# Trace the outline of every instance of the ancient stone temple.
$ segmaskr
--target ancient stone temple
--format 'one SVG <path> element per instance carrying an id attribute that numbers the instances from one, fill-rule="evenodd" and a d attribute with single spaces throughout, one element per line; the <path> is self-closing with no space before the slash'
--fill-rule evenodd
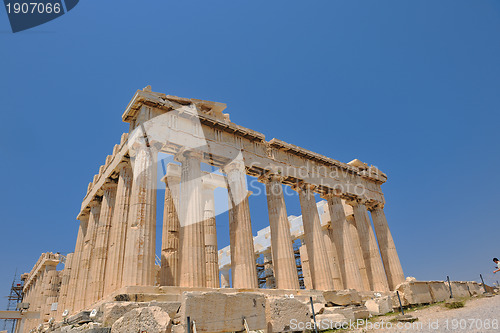
<path id="1" fill-rule="evenodd" d="M 182 293 L 191 291 L 244 292 L 264 292 L 259 287 L 257 256 L 264 255 L 268 281 L 265 288 L 274 294 L 318 295 L 324 291 L 352 289 L 362 292 L 391 292 L 405 279 L 384 211 L 385 202 L 381 186 L 388 178 L 381 171 L 358 160 L 343 163 L 277 139 L 267 141 L 264 135 L 231 122 L 228 114 L 222 113 L 227 105 L 221 103 L 177 97 L 154 92 L 148 87 L 136 92 L 121 118 L 130 125 L 90 183 L 77 217 L 79 224 L 74 253 L 67 255 L 64 270 L 56 272 L 57 256 L 45 254 L 36 265 L 25 285 L 26 300 L 43 313 L 40 322 L 32 322 L 29 330 L 48 320 L 48 304 L 57 303 L 57 309 L 51 312 L 56 322 L 69 318 L 85 310 L 97 309 L 101 304 L 118 300 L 153 301 L 178 300 Z M 254 177 L 265 185 L 267 200 L 269 226 L 256 236 L 252 235 L 247 177 Z M 230 246 L 219 250 L 217 238 L 214 191 L 217 187 L 228 190 Z M 301 217 L 288 216 L 284 195 L 285 186 L 296 191 L 300 199 Z M 162 181 L 165 185 L 165 199 L 163 203 L 163 218 L 157 218 L 157 192 Z M 175 162 L 168 164 L 164 171 L 158 168 L 159 153 L 172 155 Z M 162 223 L 161 253 L 156 253 L 156 223 Z M 207 172 L 203 165 L 211 166 L 216 172 Z M 316 203 L 315 197 L 318 193 L 324 200 Z M 301 275 L 297 266 L 298 257 L 300 262 Z"/>

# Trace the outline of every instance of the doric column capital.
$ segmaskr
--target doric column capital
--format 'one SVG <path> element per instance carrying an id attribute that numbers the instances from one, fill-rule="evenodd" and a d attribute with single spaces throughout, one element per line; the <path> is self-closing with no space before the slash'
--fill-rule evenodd
<path id="1" fill-rule="evenodd" d="M 333 197 L 343 198 L 343 195 L 340 189 L 332 189 L 328 188 L 320 197 L 326 200 L 327 200 Z"/>
<path id="2" fill-rule="evenodd" d="M 203 157 L 203 153 L 197 150 L 191 149 L 183 148 L 174 156 L 174 160 L 181 163 L 185 161 L 186 159 L 191 158 L 199 160 L 201 163 L 201 161 Z"/>
<path id="3" fill-rule="evenodd" d="M 141 137 L 140 138 L 136 138 L 133 143 L 129 143 L 129 156 L 131 157 L 135 157 L 139 151 L 148 150 L 153 154 L 155 154 L 160 150 L 162 146 L 160 143 L 156 142 L 150 142 Z"/>
<path id="4" fill-rule="evenodd" d="M 109 189 L 113 189 L 117 187 L 117 181 L 113 179 L 108 178 L 104 184 L 103 183 L 102 190 L 104 190 L 105 191 Z"/>
<path id="5" fill-rule="evenodd" d="M 130 158 L 128 157 L 123 157 L 123 158 L 117 166 L 116 170 L 120 170 L 124 168 L 129 168 L 131 167 L 130 162 Z"/>
<path id="6" fill-rule="evenodd" d="M 245 169 L 245 165 L 243 160 L 237 159 L 239 160 L 233 160 L 228 163 L 221 168 L 223 172 L 227 174 L 232 171 L 236 170 L 240 171 L 244 171 Z"/>
<path id="7" fill-rule="evenodd" d="M 292 189 L 298 192 L 300 191 L 304 191 L 315 192 L 316 186 L 312 184 L 306 183 L 303 181 L 298 181 L 294 186 L 293 184 Z"/>
<path id="8" fill-rule="evenodd" d="M 281 176 L 283 175 L 267 172 L 258 177 L 258 181 L 265 184 L 272 182 L 275 182 L 282 183 L 285 177 Z"/>
<path id="9" fill-rule="evenodd" d="M 376 201 L 370 200 L 372 201 L 368 201 L 367 204 L 366 204 L 369 211 L 380 210 L 384 208 L 384 203 Z"/>
<path id="10" fill-rule="evenodd" d="M 100 205 L 102 201 L 102 197 L 98 197 L 96 196 L 93 200 L 89 202 L 89 205 L 91 209 Z"/>
<path id="11" fill-rule="evenodd" d="M 356 196 L 351 196 L 345 198 L 347 204 L 353 207 L 355 207 L 359 205 L 366 205 L 367 201 L 367 200 L 361 198 Z"/>

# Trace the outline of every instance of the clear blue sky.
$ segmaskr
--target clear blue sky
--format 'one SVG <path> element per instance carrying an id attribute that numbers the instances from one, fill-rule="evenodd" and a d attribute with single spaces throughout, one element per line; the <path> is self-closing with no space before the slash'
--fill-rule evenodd
<path id="1" fill-rule="evenodd" d="M 121 1 L 82 1 L 71 12 L 51 22 L 28 31 L 12 35 L 4 8 L 0 9 L 0 93 L 2 124 L 0 135 L 0 171 L 3 176 L 0 193 L 1 253 L 0 296 L 8 293 L 16 267 L 19 272 L 29 271 L 42 251 L 72 252 L 78 227 L 75 218 L 89 182 L 128 126 L 121 122 L 121 115 L 136 89 L 152 84 L 153 90 L 174 95 L 225 102 L 235 123 L 314 151 L 344 162 L 357 158 L 379 167 L 390 176 L 383 188 L 387 201 L 386 212 L 406 275 L 422 279 L 444 279 L 448 275 L 457 280 L 476 280 L 481 272 L 492 282 L 493 256 L 499 256 L 499 155 L 500 1 L 331 1 Z M 254 198 L 251 203 L 254 231 L 267 225 L 267 209 L 264 198 Z M 288 214 L 301 214 L 296 198 L 288 198 Z M 220 217 L 219 244 L 225 247 L 229 239 Z"/>

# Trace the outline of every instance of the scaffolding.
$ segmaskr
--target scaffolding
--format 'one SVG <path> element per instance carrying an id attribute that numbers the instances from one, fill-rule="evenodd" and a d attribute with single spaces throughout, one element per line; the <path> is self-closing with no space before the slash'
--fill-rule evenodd
<path id="1" fill-rule="evenodd" d="M 17 269 L 13 279 L 13 280 L 9 295 L 5 297 L 7 297 L 7 311 L 16 311 L 18 303 L 22 302 L 23 294 L 23 282 L 17 273 Z M 6 332 L 14 333 L 16 325 L 16 319 L 5 319 L 3 325 L 3 330 L 8 331 Z"/>
<path id="2" fill-rule="evenodd" d="M 296 240 L 293 245 L 293 248 L 298 277 L 299 281 L 299 285 L 300 289 L 305 289 L 304 279 L 303 275 L 302 264 L 300 256 L 300 248 L 301 244 L 300 240 Z"/>
<path id="3" fill-rule="evenodd" d="M 272 266 L 272 260 L 265 258 L 263 254 L 260 254 L 256 259 L 256 263 L 258 282 L 258 287 L 268 289 L 274 289 L 275 287 L 274 275 L 272 269 L 266 269 L 268 264 Z M 305 287 L 302 269 L 302 265 L 300 257 L 300 249 L 301 243 L 299 239 L 293 243 L 293 249 L 294 255 L 297 271 L 300 289 L 305 289 Z"/>

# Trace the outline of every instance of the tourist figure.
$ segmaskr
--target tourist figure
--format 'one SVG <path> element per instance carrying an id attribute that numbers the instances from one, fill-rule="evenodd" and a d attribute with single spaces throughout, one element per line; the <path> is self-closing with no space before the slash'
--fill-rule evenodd
<path id="1" fill-rule="evenodd" d="M 493 258 L 493 260 L 497 265 L 497 269 L 492 272 L 495 273 L 496 273 L 500 271 L 500 262 L 498 258 Z"/>

